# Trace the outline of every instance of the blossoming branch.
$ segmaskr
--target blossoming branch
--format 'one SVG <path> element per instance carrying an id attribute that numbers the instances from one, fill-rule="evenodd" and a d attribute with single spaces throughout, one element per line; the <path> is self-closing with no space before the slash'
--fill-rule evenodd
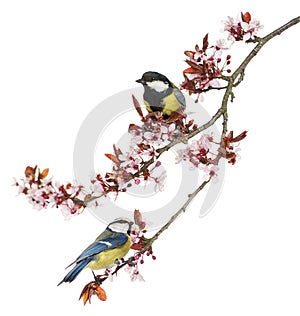
<path id="1" fill-rule="evenodd" d="M 113 145 L 113 153 L 107 153 L 106 157 L 113 162 L 113 167 L 109 171 L 97 174 L 90 180 L 90 187 L 85 187 L 76 183 L 61 184 L 48 176 L 49 169 L 40 170 L 38 166 L 26 166 L 24 179 L 15 180 L 19 193 L 25 195 L 30 204 L 38 210 L 50 207 L 60 208 L 66 219 L 79 214 L 87 207 L 94 205 L 98 206 L 100 198 L 116 198 L 130 186 L 139 185 L 144 182 L 153 181 L 157 190 L 163 190 L 163 181 L 167 174 L 154 175 L 154 171 L 160 167 L 161 163 L 159 159 L 163 154 L 180 143 L 185 145 L 184 149 L 178 150 L 178 155 L 175 163 L 184 160 L 189 162 L 193 168 L 197 168 L 203 171 L 203 181 L 194 191 L 190 193 L 186 201 L 161 229 L 151 237 L 146 237 L 146 224 L 142 219 L 142 215 L 138 210 L 134 210 L 134 219 L 135 225 L 131 232 L 131 248 L 133 253 L 128 259 L 124 259 L 116 266 L 105 271 L 103 275 L 94 275 L 94 280 L 85 286 L 80 296 L 83 300 L 84 304 L 91 299 L 91 295 L 95 295 L 101 300 L 106 300 L 106 294 L 102 286 L 103 282 L 115 276 L 120 269 L 124 268 L 131 276 L 131 280 L 144 280 L 139 271 L 139 265 L 144 263 L 145 255 L 156 258 L 153 254 L 152 245 L 160 236 L 187 208 L 196 195 L 214 178 L 218 176 L 218 164 L 221 159 L 226 159 L 228 163 L 234 165 L 237 161 L 239 148 L 236 146 L 246 137 L 247 132 L 243 131 L 236 134 L 232 131 L 228 132 L 228 103 L 234 99 L 234 90 L 243 80 L 246 68 L 263 46 L 273 38 L 300 22 L 299 16 L 264 37 L 256 36 L 262 27 L 259 21 L 252 18 L 250 12 L 242 13 L 236 18 L 229 17 L 223 24 L 227 37 L 210 44 L 208 34 L 204 36 L 201 45 L 195 45 L 195 50 L 185 50 L 186 62 L 189 67 L 183 70 L 183 81 L 180 88 L 195 96 L 196 102 L 202 94 L 217 90 L 224 90 L 224 94 L 219 108 L 209 121 L 200 126 L 184 113 L 177 113 L 167 119 L 159 112 L 152 112 L 145 116 L 138 100 L 133 95 L 133 105 L 141 120 L 140 124 L 129 124 L 128 130 L 132 138 L 128 152 Z M 247 45 L 254 45 L 253 49 L 238 67 L 234 71 L 230 67 L 234 55 L 229 53 L 237 41 L 242 41 Z M 205 131 L 219 120 L 223 124 L 222 132 L 220 140 Z"/>

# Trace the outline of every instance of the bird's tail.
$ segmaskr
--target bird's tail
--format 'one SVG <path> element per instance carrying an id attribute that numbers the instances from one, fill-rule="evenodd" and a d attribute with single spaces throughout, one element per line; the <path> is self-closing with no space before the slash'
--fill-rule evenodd
<path id="1" fill-rule="evenodd" d="M 90 259 L 88 258 L 85 259 L 76 264 L 74 268 L 69 272 L 57 286 L 65 282 L 69 282 L 69 283 L 75 280 L 75 279 L 78 275 L 86 266 L 90 261 Z"/>

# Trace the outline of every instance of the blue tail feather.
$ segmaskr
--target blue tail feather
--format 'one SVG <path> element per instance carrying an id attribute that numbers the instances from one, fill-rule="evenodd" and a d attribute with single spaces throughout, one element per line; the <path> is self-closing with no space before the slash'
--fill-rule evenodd
<path id="1" fill-rule="evenodd" d="M 75 279 L 78 275 L 86 266 L 91 260 L 90 258 L 85 258 L 87 259 L 83 260 L 75 265 L 75 266 L 64 278 L 58 285 L 59 285 L 64 282 L 69 282 L 69 283 L 75 280 Z"/>

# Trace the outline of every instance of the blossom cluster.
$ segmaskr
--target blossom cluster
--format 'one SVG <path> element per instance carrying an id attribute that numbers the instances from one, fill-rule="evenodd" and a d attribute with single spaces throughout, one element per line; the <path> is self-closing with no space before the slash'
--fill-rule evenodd
<path id="1" fill-rule="evenodd" d="M 208 33 L 204 36 L 201 47 L 197 44 L 194 50 L 187 50 L 184 52 L 187 57 L 188 58 L 184 61 L 190 66 L 183 71 L 184 80 L 181 85 L 181 88 L 187 90 L 189 94 L 197 94 L 199 99 L 200 94 L 209 90 L 222 88 L 221 79 L 226 79 L 225 76 L 232 72 L 229 66 L 231 63 L 231 55 L 225 52 L 231 48 L 232 44 L 236 41 L 248 40 L 254 36 L 262 27 L 259 21 L 252 19 L 250 13 L 246 12 L 241 14 L 237 20 L 229 16 L 227 21 L 223 21 L 224 27 L 224 31 L 228 32 L 229 34 L 227 39 L 218 39 L 214 45 L 209 45 L 208 38 Z"/>
<path id="2" fill-rule="evenodd" d="M 132 257 L 132 261 L 126 266 L 125 271 L 129 273 L 132 281 L 145 281 L 139 270 L 139 264 L 144 264 L 144 255 L 151 256 L 153 260 L 156 260 L 156 256 L 153 253 L 152 247 L 148 247 L 148 243 L 149 239 L 148 239 L 143 235 L 147 232 L 146 227 L 146 222 L 142 220 L 142 216 L 140 211 L 136 209 L 134 212 L 134 225 L 131 231 L 131 249 L 135 250 Z"/>
<path id="3" fill-rule="evenodd" d="M 218 150 L 221 157 L 222 157 L 228 160 L 228 164 L 229 163 L 233 165 L 236 163 L 237 159 L 237 153 L 239 150 L 238 146 L 240 141 L 246 137 L 247 135 L 247 131 L 242 132 L 242 133 L 235 137 L 233 137 L 233 131 L 230 131 L 227 135 L 223 137 L 222 143 Z"/>
<path id="4" fill-rule="evenodd" d="M 174 122 L 170 124 L 161 119 L 162 115 L 158 112 L 154 115 L 148 116 L 145 120 L 142 125 L 130 124 L 129 128 L 129 132 L 132 136 L 132 143 L 137 145 L 142 144 L 146 146 L 158 148 L 170 141 L 180 136 L 180 131 Z"/>
<path id="5" fill-rule="evenodd" d="M 224 72 L 228 73 L 232 72 L 228 67 L 231 61 L 231 56 L 227 54 L 225 58 L 222 58 L 223 51 L 227 50 L 231 46 L 226 42 L 221 40 L 215 45 L 209 46 L 208 37 L 207 33 L 203 39 L 202 48 L 197 44 L 194 50 L 187 50 L 184 52 L 187 57 L 188 58 L 184 61 L 190 66 L 183 71 L 185 81 L 181 84 L 181 88 L 187 90 L 191 94 L 196 94 L 200 95 L 200 93 L 213 88 L 219 88 L 221 85 L 219 80 Z"/>
<path id="6" fill-rule="evenodd" d="M 82 193 L 83 187 L 79 185 L 68 183 L 64 185 L 47 178 L 49 169 L 45 169 L 41 172 L 37 166 L 33 167 L 27 166 L 25 170 L 25 178 L 18 181 L 15 180 L 14 185 L 18 187 L 19 191 L 19 194 L 25 194 L 30 204 L 32 204 L 35 209 L 40 210 L 49 206 L 61 208 L 63 214 L 67 217 L 71 215 L 79 214 L 83 208 L 83 204 L 80 198 Z"/>
<path id="7" fill-rule="evenodd" d="M 154 170 L 160 167 L 161 163 L 160 161 L 156 161 L 151 167 L 145 167 L 147 162 L 150 161 L 155 162 L 150 159 L 155 159 L 156 155 L 155 147 L 149 145 L 139 144 L 138 146 L 134 147 L 129 151 L 124 153 L 119 148 L 117 154 L 106 154 L 107 157 L 112 160 L 113 164 L 111 171 L 106 173 L 105 177 L 106 181 L 110 183 L 111 187 L 115 186 L 116 192 L 125 191 L 129 187 L 133 185 L 139 185 L 143 181 L 145 182 L 153 180 L 160 188 L 160 184 L 164 181 L 163 174 L 160 174 L 158 177 L 153 175 Z"/>
<path id="8" fill-rule="evenodd" d="M 142 116 L 141 125 L 134 124 L 130 124 L 128 130 L 131 136 L 131 142 L 129 145 L 129 151 L 124 152 L 119 148 L 114 147 L 114 154 L 105 154 L 113 163 L 112 172 L 106 173 L 105 180 L 113 184 L 120 190 L 124 190 L 133 183 L 137 185 L 144 181 L 154 181 L 156 190 L 163 191 L 163 184 L 166 174 L 162 171 L 159 176 L 154 176 L 154 170 L 158 170 L 161 165 L 160 161 L 157 160 L 158 156 L 158 149 L 166 145 L 175 139 L 184 135 L 190 131 L 198 127 L 193 120 L 188 120 L 185 114 L 181 114 L 169 120 L 165 120 L 161 112 L 154 112 L 147 115 L 146 117 Z M 134 103 L 136 108 L 140 109 L 138 102 L 134 97 Z M 151 168 L 147 165 L 151 161 Z M 137 110 L 139 114 L 142 113 Z"/>
<path id="9" fill-rule="evenodd" d="M 207 134 L 203 134 L 199 139 L 193 139 L 190 144 L 189 144 L 183 149 L 178 151 L 177 162 L 178 163 L 182 161 L 189 161 L 194 168 L 198 168 L 203 171 L 203 178 L 205 181 L 211 178 L 213 179 L 217 177 L 219 168 L 218 168 L 216 159 L 217 155 L 214 151 L 217 144 L 213 139 L 212 135 Z"/>
<path id="10" fill-rule="evenodd" d="M 252 18 L 250 12 L 245 12 L 247 13 L 241 13 L 238 18 L 228 17 L 227 21 L 223 21 L 224 25 L 224 31 L 228 31 L 229 35 L 228 39 L 234 41 L 246 41 L 248 40 L 258 33 L 259 30 L 263 27 L 258 20 Z"/>
<path id="11" fill-rule="evenodd" d="M 190 162 L 193 167 L 201 169 L 204 173 L 204 179 L 206 180 L 217 177 L 218 167 L 217 165 L 220 158 L 225 158 L 229 164 L 235 164 L 237 160 L 238 156 L 239 147 L 239 142 L 246 137 L 247 131 L 242 132 L 242 133 L 235 137 L 233 137 L 233 130 L 226 135 L 222 138 L 221 144 L 217 143 L 211 135 L 207 134 L 202 134 L 199 139 L 193 139 L 191 143 L 187 145 L 184 149 L 178 151 L 177 162 L 186 161 Z"/>
<path id="12" fill-rule="evenodd" d="M 206 165 L 210 163 L 212 159 L 209 154 L 211 154 L 210 150 L 212 146 L 211 146 L 214 141 L 212 136 L 207 134 L 202 134 L 199 140 L 193 139 L 192 142 L 183 149 L 178 151 L 177 162 L 179 162 L 183 160 L 185 161 L 189 161 L 194 167 L 198 168 L 200 164 Z"/>

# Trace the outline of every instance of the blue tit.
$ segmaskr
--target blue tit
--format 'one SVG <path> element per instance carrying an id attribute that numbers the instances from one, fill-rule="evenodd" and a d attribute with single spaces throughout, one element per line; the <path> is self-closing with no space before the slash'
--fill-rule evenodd
<path id="1" fill-rule="evenodd" d="M 144 88 L 144 92 L 143 96 L 145 105 L 148 112 L 153 112 L 158 111 L 162 112 L 165 119 L 170 117 L 174 112 L 184 112 L 186 105 L 185 98 L 181 91 L 165 76 L 157 72 L 149 71 L 144 73 L 141 79 L 136 80 L 136 82 L 141 83 Z"/>
<path id="2" fill-rule="evenodd" d="M 75 264 L 73 268 L 63 279 L 58 285 L 64 282 L 72 282 L 84 268 L 89 268 L 93 270 L 97 270 L 106 268 L 117 262 L 127 254 L 130 248 L 131 242 L 130 233 L 133 222 L 123 219 L 117 219 L 108 225 L 104 232 L 101 233 L 92 244 L 87 247 L 66 269 Z"/>

